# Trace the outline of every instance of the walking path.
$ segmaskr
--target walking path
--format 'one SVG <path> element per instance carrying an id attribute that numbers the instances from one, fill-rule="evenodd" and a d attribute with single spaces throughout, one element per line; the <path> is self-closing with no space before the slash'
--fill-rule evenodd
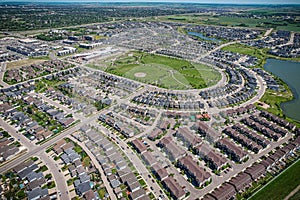
<path id="1" fill-rule="evenodd" d="M 300 185 L 294 189 L 289 195 L 284 198 L 284 200 L 288 200 L 289 199 L 296 193 L 300 190 Z"/>

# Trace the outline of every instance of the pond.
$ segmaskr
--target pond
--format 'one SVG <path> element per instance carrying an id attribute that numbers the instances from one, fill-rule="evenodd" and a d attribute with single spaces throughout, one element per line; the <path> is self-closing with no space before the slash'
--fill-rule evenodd
<path id="1" fill-rule="evenodd" d="M 291 101 L 282 103 L 281 107 L 285 115 L 296 120 L 300 121 L 300 101 L 299 97 L 300 91 L 300 62 L 286 61 L 274 59 L 267 59 L 267 61 L 265 65 L 264 64 L 264 69 L 271 72 L 275 75 L 280 78 L 286 83 L 287 83 L 291 90 L 295 98 Z"/>
<path id="2" fill-rule="evenodd" d="M 220 42 L 222 41 L 215 38 L 207 37 L 202 34 L 203 33 L 192 32 L 188 32 L 189 35 L 195 36 L 200 38 L 204 40 L 216 42 Z"/>

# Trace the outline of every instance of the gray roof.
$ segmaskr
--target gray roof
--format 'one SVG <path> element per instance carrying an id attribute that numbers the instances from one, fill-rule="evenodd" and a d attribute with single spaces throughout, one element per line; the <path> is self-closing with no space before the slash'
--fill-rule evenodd
<path id="1" fill-rule="evenodd" d="M 44 188 L 46 189 L 37 188 L 33 190 L 28 192 L 28 200 L 35 200 L 48 195 L 48 189 Z"/>
<path id="2" fill-rule="evenodd" d="M 29 174 L 33 171 L 39 168 L 38 167 L 36 164 L 34 164 L 32 165 L 29 167 L 28 167 L 22 171 L 18 174 L 21 179 L 25 179 L 28 175 Z"/>
<path id="3" fill-rule="evenodd" d="M 110 183 L 112 187 L 112 188 L 116 188 L 116 187 L 120 186 L 121 183 L 119 183 L 121 182 L 116 179 L 115 179 L 110 182 Z"/>
<path id="4" fill-rule="evenodd" d="M 76 187 L 81 183 L 80 180 L 78 180 L 78 179 L 74 181 L 74 186 Z"/>
<path id="5" fill-rule="evenodd" d="M 28 174 L 27 178 L 29 182 L 33 182 L 32 181 L 40 179 L 44 177 L 42 172 L 37 173 L 35 172 L 30 172 L 32 173 Z"/>
<path id="6" fill-rule="evenodd" d="M 82 195 L 84 194 L 91 189 L 90 184 L 90 182 L 86 182 L 79 184 L 76 188 L 76 190 L 77 194 Z"/>
<path id="7" fill-rule="evenodd" d="M 90 176 L 85 173 L 81 175 L 80 174 L 79 178 L 82 183 L 87 182 L 88 181 L 89 183 L 90 179 Z"/>

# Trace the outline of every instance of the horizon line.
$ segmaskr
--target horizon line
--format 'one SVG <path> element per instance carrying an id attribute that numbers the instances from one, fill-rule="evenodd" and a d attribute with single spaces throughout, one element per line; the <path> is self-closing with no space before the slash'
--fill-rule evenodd
<path id="1" fill-rule="evenodd" d="M 192 1 L 188 2 L 184 1 L 166 1 L 150 1 L 152 0 L 146 1 L 123 1 L 117 0 L 107 1 L 87 0 L 89 1 L 71 0 L 54 0 L 50 1 L 46 0 L 37 1 L 33 0 L 3 0 L 0 4 L 7 3 L 83 3 L 81 4 L 90 3 L 104 4 L 119 3 L 124 3 L 122 4 L 131 3 L 151 3 L 155 4 L 156 3 L 160 3 L 187 4 L 193 4 L 212 5 L 300 5 L 300 1 L 299 3 L 284 3 L 280 2 L 276 3 L 277 2 L 266 3 L 268 2 L 260 3 L 254 3 L 246 2 L 248 3 L 234 2 L 236 3 L 230 2 L 223 2 L 225 3 L 217 2 L 196 2 Z"/>

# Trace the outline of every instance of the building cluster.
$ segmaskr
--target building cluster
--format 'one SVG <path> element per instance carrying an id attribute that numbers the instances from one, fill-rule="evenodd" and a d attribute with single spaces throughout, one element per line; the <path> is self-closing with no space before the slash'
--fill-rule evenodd
<path id="1" fill-rule="evenodd" d="M 244 124 L 261 133 L 268 138 L 273 140 L 276 141 L 287 134 L 287 131 L 274 124 L 273 124 L 267 120 L 257 116 L 253 115 L 252 115 L 248 118 L 244 118 L 241 120 Z"/>
<path id="2" fill-rule="evenodd" d="M 4 75 L 4 81 L 8 83 L 16 83 L 26 81 L 35 78 L 48 75 L 49 74 L 60 72 L 67 69 L 74 67 L 74 65 L 58 60 L 53 60 L 49 61 L 46 61 L 42 63 L 38 64 L 34 64 L 27 66 L 23 66 L 19 68 L 7 69 Z"/>
<path id="3" fill-rule="evenodd" d="M 114 107 L 114 111 L 127 118 L 132 119 L 137 122 L 143 125 L 149 126 L 152 125 L 157 115 L 157 111 L 146 108 L 141 107 L 133 106 L 126 104 L 122 103 L 121 105 Z"/>
<path id="4" fill-rule="evenodd" d="M 42 199 L 40 200 L 56 199 L 57 195 L 54 188 L 55 184 L 53 180 L 52 175 L 48 173 L 49 171 L 47 167 L 43 163 L 38 160 L 34 161 L 35 159 L 32 158 L 13 168 L 11 172 L 11 178 L 10 183 L 13 187 L 15 197 L 26 198 L 29 200 L 35 200 Z M 8 185 L 4 184 L 1 188 L 4 192 L 11 191 Z M 6 197 L 0 195 L 1 199 Z"/>
<path id="5" fill-rule="evenodd" d="M 66 106 L 75 111 L 77 111 L 81 112 L 85 115 L 89 115 L 95 112 L 96 110 L 96 108 L 92 105 L 87 104 L 89 103 L 83 102 L 82 102 L 74 97 L 70 97 L 67 95 L 63 94 L 63 92 L 59 90 L 57 90 L 53 88 L 50 88 L 45 91 L 45 96 L 50 99 L 56 101 L 58 101 L 61 105 Z"/>
<path id="6" fill-rule="evenodd" d="M 97 188 L 94 188 L 95 183 L 91 179 L 91 177 L 95 171 L 91 164 L 88 164 L 91 166 L 83 166 L 83 157 L 74 150 L 75 146 L 72 142 L 67 142 L 66 140 L 62 139 L 55 144 L 52 149 L 55 153 L 62 161 L 65 166 L 68 166 L 67 169 L 72 180 L 75 190 L 76 194 L 80 197 L 82 197 L 87 200 L 94 199 L 100 199 L 99 195 L 97 191 L 93 191 Z"/>
<path id="7" fill-rule="evenodd" d="M 61 50 L 57 51 L 57 55 L 60 56 L 65 56 L 66 55 L 75 53 L 77 50 L 77 49 L 73 47 L 66 46 Z"/>
<path id="8" fill-rule="evenodd" d="M 140 155 L 141 153 L 141 157 L 144 162 L 146 166 L 150 167 L 151 172 L 164 187 L 169 193 L 170 191 L 170 196 L 175 199 L 182 199 L 186 196 L 186 192 L 182 187 L 175 179 L 167 170 L 163 165 L 158 162 L 151 151 L 148 151 L 148 149 L 147 145 L 140 140 L 136 139 L 131 142 L 131 143 L 135 149 Z"/>
<path id="9" fill-rule="evenodd" d="M 257 86 L 257 82 L 256 78 L 253 73 L 248 70 L 248 69 L 236 66 L 232 66 L 230 67 L 225 65 L 219 65 L 220 68 L 224 68 L 226 73 L 229 79 L 227 84 L 213 88 L 203 90 L 199 93 L 202 98 L 205 99 L 210 107 L 226 107 L 230 105 L 235 105 L 243 102 L 247 100 L 255 95 L 256 88 Z"/>
<path id="10" fill-rule="evenodd" d="M 105 136 L 101 134 L 87 125 L 80 128 L 81 132 L 77 134 L 73 134 L 77 139 L 85 143 L 85 145 L 92 153 L 97 159 L 97 160 L 101 166 L 103 171 L 115 194 L 119 198 L 126 198 L 123 192 L 128 195 L 129 199 L 133 200 L 138 199 L 149 199 L 149 198 L 140 182 L 139 183 L 140 178 L 136 177 L 134 172 L 128 163 L 128 159 L 121 154 L 119 149 L 115 147 L 115 145 L 112 141 L 108 140 Z"/>
<path id="11" fill-rule="evenodd" d="M 300 54 L 300 47 L 299 43 L 300 39 L 300 34 L 298 33 L 292 33 L 289 31 L 278 30 L 273 32 L 270 35 L 265 38 L 259 40 L 255 40 L 244 42 L 243 41 L 244 44 L 260 48 L 269 48 L 268 53 L 269 53 L 276 56 L 283 57 L 291 58 L 292 57 L 298 57 Z M 294 36 L 291 35 L 294 34 Z"/>
<path id="12" fill-rule="evenodd" d="M 137 22 L 130 22 L 131 24 L 130 28 L 121 28 L 120 31 L 117 27 L 113 33 L 109 34 L 110 38 L 104 41 L 104 43 L 117 45 L 122 46 L 127 48 L 139 50 L 147 52 L 154 52 L 168 56 L 176 57 L 186 59 L 194 59 L 198 57 L 202 54 L 216 47 L 216 43 L 209 42 L 203 41 L 195 41 L 188 36 L 177 32 L 176 24 L 171 24 L 159 22 L 147 22 L 143 23 Z M 132 35 L 136 36 L 133 39 Z"/>
<path id="13" fill-rule="evenodd" d="M 285 144 L 283 147 L 279 148 L 273 152 L 265 158 L 261 157 L 262 162 L 256 162 L 249 167 L 244 170 L 233 177 L 228 181 L 224 183 L 219 187 L 215 189 L 210 193 L 205 195 L 202 199 L 205 200 L 224 200 L 233 198 L 239 193 L 244 192 L 248 187 L 249 189 L 254 182 L 258 181 L 268 173 L 266 172 L 272 172 L 272 169 L 278 166 L 286 165 L 285 161 L 294 156 L 294 153 L 300 150 L 300 138 L 299 136 Z"/>
<path id="14" fill-rule="evenodd" d="M 135 123 L 134 121 L 131 121 L 127 118 L 119 115 L 114 112 L 108 112 L 106 113 L 100 114 L 100 115 L 98 119 L 103 123 L 111 127 L 123 135 L 128 138 L 140 133 L 142 128 L 139 123 Z"/>
<path id="15" fill-rule="evenodd" d="M 65 128 L 69 127 L 75 120 L 69 113 L 64 113 L 54 106 L 49 104 L 41 99 L 34 95 L 34 88 L 35 90 L 34 82 L 19 84 L 16 86 L 12 86 L 9 88 L 2 89 L 1 94 L 2 101 L 1 110 L 1 117 L 8 123 L 13 123 L 20 134 L 24 134 L 28 139 L 32 140 L 36 140 L 40 141 L 49 138 L 53 134 L 58 132 Z"/>
<path id="16" fill-rule="evenodd" d="M 160 139 L 174 124 L 175 123 L 173 119 L 168 119 L 162 118 L 162 119 L 156 126 L 148 135 L 147 137 L 151 140 L 154 141 L 157 139 Z"/>
<path id="17" fill-rule="evenodd" d="M 211 170 L 217 170 L 221 171 L 222 169 L 221 168 L 227 164 L 227 159 L 221 155 L 221 154 L 216 151 L 208 144 L 201 139 L 199 135 L 195 134 L 193 131 L 186 127 L 180 127 L 174 134 L 174 136 L 180 140 L 183 144 L 185 146 L 190 150 L 200 157 L 200 158 L 204 160 L 204 161 Z"/>
<path id="18" fill-rule="evenodd" d="M 22 59 L 22 56 L 6 51 L 4 51 L 0 50 L 0 63 L 9 62 L 16 61 Z M 0 43 L 1 45 L 1 40 Z"/>
<path id="19" fill-rule="evenodd" d="M 270 73 L 265 71 L 260 68 L 253 68 L 252 70 L 262 77 L 265 82 L 266 82 L 268 89 L 269 89 L 277 91 L 281 90 L 280 89 L 280 84 Z"/>
<path id="20" fill-rule="evenodd" d="M 41 42 L 37 40 L 27 38 L 25 39 L 19 39 L 11 38 L 5 41 L 7 50 L 29 57 L 37 57 L 46 56 L 48 55 L 50 50 L 50 46 L 46 43 Z"/>
<path id="21" fill-rule="evenodd" d="M 195 161 L 193 157 L 187 153 L 187 151 L 178 145 L 178 142 L 182 141 L 185 146 L 189 145 L 191 151 L 198 148 L 202 143 L 202 141 L 198 135 L 192 133 L 187 127 L 183 128 L 180 128 L 175 132 L 174 136 L 179 140 L 177 141 L 170 136 L 163 137 L 157 144 L 167 156 L 171 162 L 173 162 L 175 166 L 179 168 L 184 171 L 184 174 L 188 177 L 188 181 L 190 181 L 194 186 L 199 188 L 207 186 L 212 180 L 210 173 L 205 169 L 199 165 L 199 161 Z M 203 156 L 207 156 L 207 163 L 209 159 L 215 159 L 209 156 L 212 156 L 207 154 L 204 153 Z M 183 134 L 191 132 L 189 135 L 183 136 Z M 188 138 L 190 136 L 193 138 Z"/>
<path id="22" fill-rule="evenodd" d="M 241 28 L 236 28 L 222 27 L 212 26 L 196 25 L 198 26 L 189 27 L 185 28 L 189 31 L 203 33 L 205 36 L 214 38 L 218 38 L 226 40 L 250 40 L 257 38 L 262 32 L 261 30 L 257 30 Z"/>
<path id="23" fill-rule="evenodd" d="M 205 60 L 210 60 L 210 62 L 214 61 L 215 62 L 221 62 L 230 65 L 239 63 L 241 65 L 245 67 L 250 67 L 254 66 L 258 64 L 258 58 L 254 56 L 247 55 L 234 52 L 231 52 L 222 50 L 218 50 L 214 52 L 205 57 Z"/>
<path id="24" fill-rule="evenodd" d="M 75 81 L 71 83 L 75 84 L 78 83 L 78 87 L 80 87 L 80 85 L 84 85 L 89 87 L 90 89 L 94 88 L 94 90 L 96 90 L 100 91 L 105 94 L 105 93 L 113 95 L 116 95 L 120 97 L 124 97 L 136 91 L 140 86 L 140 84 L 134 81 L 113 75 L 100 71 L 92 71 L 88 70 L 86 76 L 82 76 L 78 79 Z M 97 95 L 100 92 L 96 92 Z"/>
<path id="25" fill-rule="evenodd" d="M 180 92 L 176 93 L 172 92 L 155 90 L 156 91 L 146 91 L 143 93 L 134 97 L 133 98 L 132 100 L 138 104 L 142 104 L 166 109 L 187 110 L 195 110 L 204 109 L 204 103 L 196 98 L 195 95 L 191 94 L 183 93 Z"/>
<path id="26" fill-rule="evenodd" d="M 1 126 L 0 129 L 0 163 L 7 161 L 11 159 L 21 152 L 23 148 L 19 143 L 15 141 L 15 138 L 10 136 L 5 130 L 4 132 Z"/>
<path id="27" fill-rule="evenodd" d="M 300 56 L 300 34 L 298 33 L 294 33 L 294 35 L 292 43 L 290 43 L 283 45 L 278 46 L 275 48 L 268 51 L 268 53 L 269 53 L 276 56 L 283 57 L 292 58 L 290 57 L 295 57 L 295 58 Z"/>
<path id="28" fill-rule="evenodd" d="M 211 175 L 210 173 L 205 171 L 203 168 L 198 165 L 196 161 L 194 161 L 192 156 L 185 156 L 185 157 L 178 159 L 177 163 L 176 164 L 180 169 L 184 170 L 186 175 L 193 180 L 190 181 L 197 187 L 204 187 L 205 185 L 206 184 L 211 181 Z"/>
<path id="29" fill-rule="evenodd" d="M 277 31 L 272 32 L 270 35 L 264 38 L 259 40 L 255 40 L 244 42 L 245 44 L 256 47 L 261 48 L 269 48 L 271 49 L 277 46 L 287 44 L 290 38 L 290 34 L 292 34 L 288 31 L 277 30 Z"/>

